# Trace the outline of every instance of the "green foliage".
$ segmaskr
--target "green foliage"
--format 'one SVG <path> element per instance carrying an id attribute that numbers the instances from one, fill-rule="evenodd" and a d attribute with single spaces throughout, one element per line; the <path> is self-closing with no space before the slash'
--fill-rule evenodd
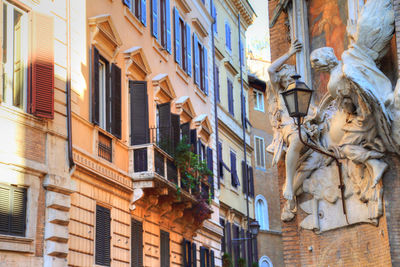
<path id="1" fill-rule="evenodd" d="M 246 267 L 247 263 L 246 265 L 246 260 L 243 258 L 239 258 L 238 263 L 239 267 Z"/>
<path id="2" fill-rule="evenodd" d="M 185 188 L 190 188 L 194 192 L 198 189 L 201 179 L 205 179 L 213 173 L 208 169 L 206 161 L 200 160 L 199 156 L 191 151 L 191 145 L 189 144 L 187 136 L 183 136 L 175 149 L 174 159 L 176 167 L 180 170 L 182 179 L 180 180 Z M 211 196 L 210 195 L 208 200 L 210 204 Z"/>
<path id="3" fill-rule="evenodd" d="M 232 258 L 230 254 L 226 253 L 224 253 L 222 257 L 222 267 L 232 267 Z"/>
<path id="4" fill-rule="evenodd" d="M 253 262 L 252 265 L 252 267 L 259 267 L 259 264 L 257 262 Z"/>

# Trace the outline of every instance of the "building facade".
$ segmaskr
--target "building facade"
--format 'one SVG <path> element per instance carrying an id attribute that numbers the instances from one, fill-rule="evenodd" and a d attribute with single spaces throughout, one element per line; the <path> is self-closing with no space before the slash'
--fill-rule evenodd
<path id="1" fill-rule="evenodd" d="M 234 266 L 239 266 L 239 262 L 245 262 L 250 265 L 257 260 L 256 253 L 248 253 L 252 247 L 256 249 L 255 242 L 247 231 L 247 217 L 254 220 L 254 195 L 251 160 L 252 148 L 250 144 L 250 130 L 248 126 L 243 132 L 243 119 L 244 109 L 248 111 L 248 88 L 245 55 L 245 32 L 254 19 L 255 14 L 247 1 L 213 1 L 216 10 L 214 14 L 215 21 L 214 32 L 215 54 L 215 84 L 217 96 L 218 138 L 218 181 L 220 189 L 220 223 L 224 228 L 224 236 L 221 241 L 223 257 L 226 262 L 231 261 Z M 244 145 L 245 141 L 247 146 L 245 155 Z M 244 97 L 242 102 L 242 93 Z"/>
<path id="2" fill-rule="evenodd" d="M 249 74 L 249 83 L 250 87 L 249 92 L 250 97 L 249 100 L 249 118 L 252 126 L 251 137 L 251 141 L 255 151 L 252 155 L 252 163 L 254 175 L 255 198 L 254 202 L 255 216 L 260 225 L 260 231 L 257 237 L 258 255 L 258 262 L 260 267 L 284 266 L 283 260 L 282 239 L 282 232 L 280 216 L 279 187 L 277 178 L 278 172 L 277 167 L 272 165 L 272 155 L 267 152 L 267 144 L 271 144 L 273 137 L 273 133 L 269 118 L 268 105 L 266 97 L 266 82 L 253 74 Z"/>

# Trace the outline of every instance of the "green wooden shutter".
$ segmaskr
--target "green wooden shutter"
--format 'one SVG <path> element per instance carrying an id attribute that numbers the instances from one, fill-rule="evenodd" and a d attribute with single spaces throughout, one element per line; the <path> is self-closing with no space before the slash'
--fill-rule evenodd
<path id="1" fill-rule="evenodd" d="M 20 188 L 13 186 L 0 185 L 0 233 L 9 235 L 24 236 L 26 228 L 26 204 L 27 190 L 24 188 Z"/>
<path id="2" fill-rule="evenodd" d="M 160 249 L 161 267 L 169 267 L 170 265 L 170 244 L 169 233 L 164 231 L 160 231 L 160 244 L 161 248 Z"/>
<path id="3" fill-rule="evenodd" d="M 131 102 L 130 100 L 131 118 L 131 145 L 145 144 L 149 142 L 149 117 L 148 104 L 147 83 L 144 81 L 129 81 L 130 94 Z"/>
<path id="4" fill-rule="evenodd" d="M 101 206 L 96 205 L 96 225 L 95 248 L 95 263 L 101 265 L 110 266 L 110 260 L 111 238 L 111 231 L 110 227 L 111 221 L 110 210 Z"/>
<path id="5" fill-rule="evenodd" d="M 111 119 L 112 117 L 111 126 L 111 133 L 118 138 L 121 139 L 121 84 L 121 69 L 117 66 L 114 64 L 112 64 L 111 73 L 111 87 L 112 91 L 111 108 Z"/>
<path id="6" fill-rule="evenodd" d="M 143 226 L 142 222 L 137 221 L 133 219 L 131 221 L 131 266 L 134 267 L 142 267 L 143 265 Z"/>

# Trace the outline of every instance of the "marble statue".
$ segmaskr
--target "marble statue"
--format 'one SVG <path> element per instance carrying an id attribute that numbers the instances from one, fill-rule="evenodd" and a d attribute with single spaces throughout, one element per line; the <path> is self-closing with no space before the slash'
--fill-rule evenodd
<path id="1" fill-rule="evenodd" d="M 295 72 L 294 67 L 283 63 L 302 48 L 298 42 L 293 43 L 289 52 L 274 62 L 269 69 L 270 83 L 267 96 L 270 106 L 269 112 L 274 128 L 274 140 L 268 148 L 269 152 L 274 153 L 274 164 L 280 159 L 282 151 L 285 151 L 286 177 L 283 196 L 287 201 L 282 212 L 281 220 L 290 221 L 296 214 L 296 196 L 307 193 L 312 195 L 312 199 L 298 203 L 300 208 L 309 215 L 299 224 L 304 228 L 320 232 L 356 223 L 366 222 L 376 224 L 383 212 L 382 201 L 382 177 L 388 168 L 384 158 L 387 152 L 400 153 L 400 85 L 393 90 L 391 82 L 379 68 L 378 63 L 386 54 L 394 32 L 394 14 L 391 0 L 369 0 L 360 13 L 356 25 L 349 25 L 348 32 L 351 42 L 348 49 L 343 53 L 339 62 L 331 47 L 325 47 L 314 50 L 310 55 L 311 65 L 317 71 L 328 72 L 330 77 L 327 87 L 328 93 L 304 120 L 301 131 L 303 139 L 336 156 L 342 164 L 345 188 L 344 200 L 338 188 L 338 170 L 332 159 L 301 145 L 294 121 L 289 117 L 280 95 L 290 80 L 290 76 Z M 347 217 L 343 215 L 341 201 L 346 201 Z"/>

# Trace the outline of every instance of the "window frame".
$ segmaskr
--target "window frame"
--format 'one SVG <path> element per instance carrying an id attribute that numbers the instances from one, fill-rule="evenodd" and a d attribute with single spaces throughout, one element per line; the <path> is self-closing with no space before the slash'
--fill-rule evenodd
<path id="1" fill-rule="evenodd" d="M 15 201 L 14 197 L 14 193 L 15 191 L 19 191 L 23 193 L 23 200 L 22 198 L 23 203 L 22 204 L 24 209 L 23 212 L 24 222 L 23 229 L 23 233 L 21 234 L 13 232 L 12 229 L 11 230 L 14 221 L 13 218 L 14 214 L 10 215 L 9 213 L 8 224 L 9 222 L 9 227 L 8 231 L 0 231 L 0 235 L 12 236 L 21 237 L 26 237 L 27 233 L 28 213 L 27 209 L 28 207 L 28 188 L 24 187 L 17 186 L 4 184 L 0 184 L 0 188 L 7 189 L 9 190 L 9 206 L 8 208 L 11 212 L 14 208 Z"/>
<path id="2" fill-rule="evenodd" d="M 258 170 L 259 169 L 265 170 L 266 166 L 265 157 L 265 139 L 259 136 L 256 136 L 255 134 L 254 138 L 255 156 L 255 166 Z M 261 155 L 262 152 L 262 165 L 259 165 L 258 155 Z M 262 140 L 262 147 L 260 148 L 257 144 L 257 139 Z M 258 152 L 259 148 L 261 150 Z M 260 159 L 261 161 L 261 158 Z"/>
<path id="3" fill-rule="evenodd" d="M 227 84 L 228 102 L 228 111 L 230 115 L 235 116 L 234 99 L 234 88 L 232 79 L 229 77 L 227 77 Z M 231 84 L 231 87 L 229 87 L 229 84 Z M 230 96 L 229 98 L 230 94 L 231 95 L 231 99 L 230 100 Z"/>
<path id="4" fill-rule="evenodd" d="M 30 46 L 29 43 L 29 16 L 28 12 L 13 4 L 3 0 L 0 4 L 2 4 L 3 20 L 4 22 L 4 13 L 6 9 L 8 15 L 11 10 L 12 17 L 7 15 L 6 23 L 3 23 L 3 39 L 2 43 L 3 49 L 1 74 L 3 75 L 3 82 L 1 85 L 1 93 L 4 104 L 23 110 L 24 112 L 28 112 L 28 96 L 30 88 L 28 81 L 28 77 L 29 75 L 28 70 Z M 21 79 L 22 84 L 22 88 L 20 88 L 20 99 L 21 103 L 18 105 L 14 104 L 14 97 L 15 91 L 14 87 L 15 63 L 15 46 L 14 39 L 15 33 L 14 29 L 15 11 L 21 13 L 21 44 L 20 50 L 22 62 L 22 71 L 23 71 Z M 12 73 L 12 85 L 7 85 L 5 77 L 6 73 Z M 5 62 L 4 59 L 11 57 L 13 62 Z M 7 47 L 11 44 L 12 49 L 3 48 L 6 42 Z M 10 22 L 14 27 L 8 27 Z M 6 56 L 5 51 L 9 51 Z"/>
<path id="5" fill-rule="evenodd" d="M 260 225 L 260 230 L 264 230 L 268 231 L 270 229 L 269 220 L 269 216 L 268 203 L 264 196 L 260 194 L 258 195 L 257 195 L 254 201 L 255 205 L 255 216 Z M 257 203 L 262 203 L 263 206 L 259 207 L 259 204 Z M 261 210 L 261 215 L 260 213 Z"/>
<path id="6" fill-rule="evenodd" d="M 264 94 L 264 93 L 258 90 L 254 89 L 253 90 L 254 108 L 254 110 L 261 111 L 261 112 L 265 112 Z"/>
<path id="7" fill-rule="evenodd" d="M 157 7 L 159 12 L 158 15 L 158 36 L 157 40 L 161 47 L 167 49 L 167 16 L 166 12 L 168 12 L 168 9 L 166 5 L 167 1 L 165 0 L 157 0 Z"/>

